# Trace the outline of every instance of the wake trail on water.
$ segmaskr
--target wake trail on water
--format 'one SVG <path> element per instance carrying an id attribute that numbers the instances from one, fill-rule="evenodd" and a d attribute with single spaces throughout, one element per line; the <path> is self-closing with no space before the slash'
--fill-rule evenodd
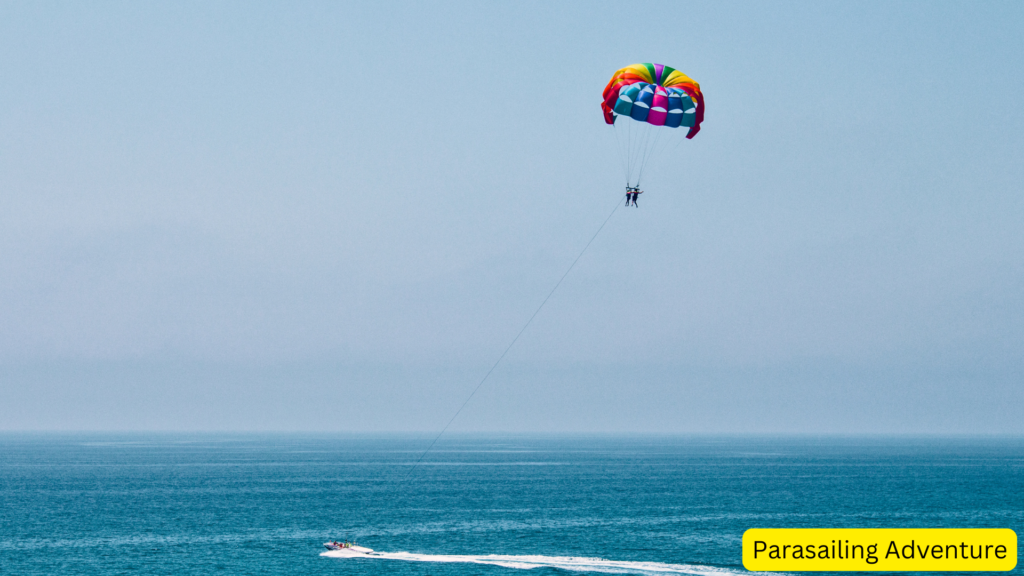
<path id="1" fill-rule="evenodd" d="M 397 560 L 414 562 L 465 563 L 492 565 L 518 569 L 555 568 L 568 571 L 616 574 L 638 574 L 645 575 L 684 574 L 702 576 L 730 576 L 749 572 L 697 565 L 673 564 L 653 562 L 621 561 L 584 557 L 567 557 L 532 555 L 437 555 L 402 552 L 375 552 L 368 554 L 358 554 L 343 550 L 321 552 L 324 557 Z"/>

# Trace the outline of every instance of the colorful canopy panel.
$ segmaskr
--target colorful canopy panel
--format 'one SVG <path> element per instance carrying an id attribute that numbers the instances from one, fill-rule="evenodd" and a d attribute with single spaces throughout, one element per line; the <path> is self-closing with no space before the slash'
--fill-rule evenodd
<path id="1" fill-rule="evenodd" d="M 615 73 L 604 90 L 602 106 L 606 123 L 613 124 L 617 115 L 628 116 L 634 120 L 658 126 L 677 127 L 683 126 L 690 128 L 686 138 L 692 138 L 699 130 L 704 117 L 704 100 L 698 83 L 677 70 L 660 64 L 644 63 L 624 67 Z"/>

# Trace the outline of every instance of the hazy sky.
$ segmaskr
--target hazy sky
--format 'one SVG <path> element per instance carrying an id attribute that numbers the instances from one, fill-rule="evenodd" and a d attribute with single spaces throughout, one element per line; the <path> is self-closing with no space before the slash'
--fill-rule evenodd
<path id="1" fill-rule="evenodd" d="M 708 107 L 702 133 L 658 159 L 637 209 L 620 208 L 551 300 L 452 427 L 453 431 L 932 433 L 1024 433 L 1024 3 L 932 2 L 505 3 L 3 2 L 0 13 L 0 429 L 435 431 L 443 426 L 529 317 L 623 194 L 619 155 L 600 111 L 601 92 L 614 70 L 635 62 L 663 62 L 700 81 Z"/>

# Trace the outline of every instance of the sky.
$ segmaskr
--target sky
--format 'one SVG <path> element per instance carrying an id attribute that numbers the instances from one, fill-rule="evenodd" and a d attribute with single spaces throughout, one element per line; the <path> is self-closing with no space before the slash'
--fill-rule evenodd
<path id="1" fill-rule="evenodd" d="M 449 421 L 611 212 L 606 226 L 454 423 L 452 432 L 722 434 L 1024 434 L 1024 9 L 1020 2 L 649 2 L 374 2 L 0 2 L 0 369 L 0 430 L 437 432 Z M 665 62 L 699 81 L 708 106 L 702 131 L 652 161 L 638 209 L 620 206 L 624 182 L 620 153 L 600 111 L 601 92 L 614 71 L 633 62 Z"/>

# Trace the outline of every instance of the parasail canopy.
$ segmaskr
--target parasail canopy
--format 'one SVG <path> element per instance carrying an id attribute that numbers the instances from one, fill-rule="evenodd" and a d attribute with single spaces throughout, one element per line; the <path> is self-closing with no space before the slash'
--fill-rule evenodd
<path id="1" fill-rule="evenodd" d="M 627 116 L 636 121 L 670 128 L 689 127 L 686 138 L 691 138 L 699 132 L 704 115 L 704 100 L 698 83 L 674 68 L 660 64 L 643 63 L 627 66 L 615 72 L 604 91 L 602 106 L 606 123 L 613 124 L 618 116 Z"/>

